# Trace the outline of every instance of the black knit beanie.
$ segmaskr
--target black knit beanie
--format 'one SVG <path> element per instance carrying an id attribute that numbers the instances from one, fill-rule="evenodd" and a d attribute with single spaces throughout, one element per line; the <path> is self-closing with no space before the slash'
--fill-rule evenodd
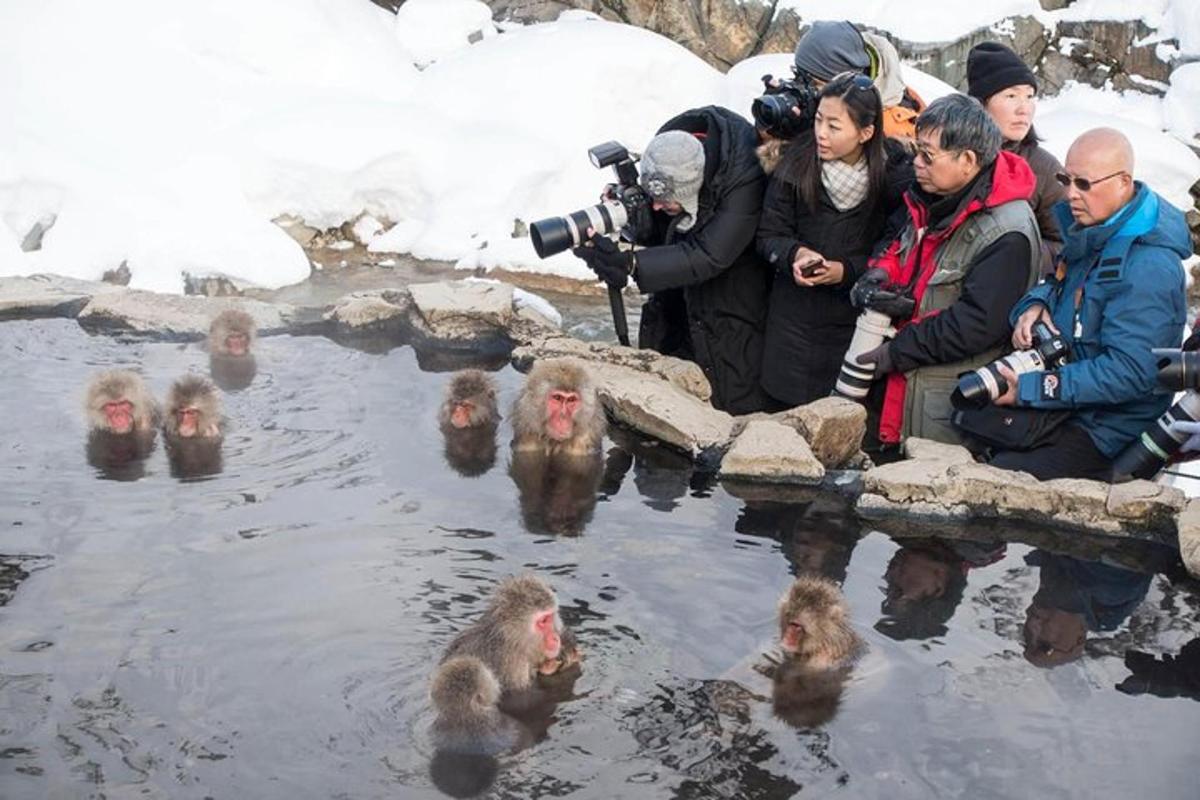
<path id="1" fill-rule="evenodd" d="M 1037 90 L 1037 80 L 1031 69 L 1008 47 L 996 42 L 984 42 L 973 47 L 969 53 L 967 66 L 968 94 L 984 103 L 994 94 L 1009 87 L 1021 85 L 1031 85 Z"/>

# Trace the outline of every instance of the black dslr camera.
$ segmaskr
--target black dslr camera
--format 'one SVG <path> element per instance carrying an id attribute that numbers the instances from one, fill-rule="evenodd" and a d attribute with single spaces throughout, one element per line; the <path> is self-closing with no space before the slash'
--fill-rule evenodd
<path id="1" fill-rule="evenodd" d="M 780 79 L 777 84 L 773 84 L 774 77 L 768 74 L 763 76 L 764 94 L 753 101 L 751 110 L 756 125 L 768 134 L 779 139 L 791 139 L 804 130 L 812 127 L 815 119 L 819 93 L 812 85 L 807 73 L 795 69 L 796 77 L 792 80 Z"/>
<path id="2" fill-rule="evenodd" d="M 531 237 L 537 256 L 544 258 L 580 245 L 587 239 L 587 229 L 592 228 L 599 236 L 619 233 L 622 239 L 631 243 L 652 224 L 650 220 L 652 201 L 638 183 L 637 156 L 631 156 L 625 147 L 616 141 L 609 141 L 588 149 L 589 160 L 597 169 L 612 165 L 618 182 L 609 186 L 601 203 L 580 210 L 561 217 L 553 217 L 534 222 L 530 227 Z"/>
<path id="3" fill-rule="evenodd" d="M 1018 377 L 1024 374 L 1053 368 L 1066 361 L 1069 356 L 1069 346 L 1061 335 L 1056 333 L 1044 322 L 1040 320 L 1032 326 L 1032 347 L 1027 350 L 1015 351 L 986 365 L 961 376 L 956 389 L 951 396 L 951 402 L 957 409 L 982 408 L 1009 390 L 1008 384 L 997 368 L 1003 363 Z"/>

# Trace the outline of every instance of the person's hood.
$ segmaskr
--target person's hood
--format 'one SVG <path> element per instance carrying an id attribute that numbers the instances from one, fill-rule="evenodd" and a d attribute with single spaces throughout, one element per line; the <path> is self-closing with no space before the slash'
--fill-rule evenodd
<path id="1" fill-rule="evenodd" d="M 885 37 L 864 30 L 861 35 L 867 47 L 868 55 L 873 57 L 873 79 L 885 107 L 899 106 L 904 97 L 906 87 L 902 79 L 900 57 L 894 45 Z"/>
<path id="2" fill-rule="evenodd" d="M 1065 198 L 1054 206 L 1054 215 L 1063 233 L 1064 246 L 1062 256 L 1069 261 L 1086 258 L 1102 249 L 1115 236 L 1130 237 L 1144 244 L 1167 248 L 1184 260 L 1192 255 L 1190 235 L 1184 214 L 1141 182 L 1135 182 L 1135 194 L 1128 204 L 1103 223 L 1085 227 L 1077 224 L 1070 211 L 1069 203 Z"/>

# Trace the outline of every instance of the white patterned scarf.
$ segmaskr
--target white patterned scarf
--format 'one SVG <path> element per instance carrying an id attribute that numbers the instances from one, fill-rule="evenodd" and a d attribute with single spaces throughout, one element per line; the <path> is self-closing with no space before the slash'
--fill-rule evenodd
<path id="1" fill-rule="evenodd" d="M 837 159 L 822 162 L 821 171 L 822 183 L 834 206 L 840 213 L 856 207 L 866 199 L 869 187 L 867 158 L 863 156 L 853 165 Z"/>

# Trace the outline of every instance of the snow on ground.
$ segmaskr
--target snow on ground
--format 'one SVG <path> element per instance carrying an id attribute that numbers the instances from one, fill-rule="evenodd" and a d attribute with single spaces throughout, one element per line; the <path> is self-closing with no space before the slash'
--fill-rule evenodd
<path id="1" fill-rule="evenodd" d="M 90 279 L 126 261 L 136 287 L 180 292 L 182 272 L 224 273 L 270 287 L 302 280 L 310 271 L 304 252 L 270 219 L 290 213 L 317 227 L 331 227 L 368 213 L 398 224 L 370 239 L 371 250 L 458 261 L 460 267 L 508 267 L 586 278 L 591 274 L 568 253 L 539 262 L 527 238 L 512 236 L 517 225 L 593 204 L 612 173 L 592 168 L 585 150 L 613 138 L 638 152 L 657 127 L 679 111 L 714 102 L 747 115 L 763 74 L 789 75 L 790 55 L 755 57 L 722 75 L 680 46 L 656 34 L 570 11 L 554 23 L 494 30 L 487 7 L 476 0 L 408 0 L 395 18 L 364 0 L 209 0 L 128 0 L 116 5 L 86 0 L 9 0 L 0 6 L 0 105 L 8 112 L 0 133 L 0 275 L 50 271 Z M 1200 172 L 1200 161 L 1161 129 L 1194 135 L 1200 78 L 1194 65 L 1178 71 L 1167 99 L 1075 88 L 1043 103 L 1037 125 L 1060 156 L 1076 132 L 1096 124 L 1115 124 L 1134 136 L 1140 175 L 1179 204 Z M 860 1 L 839 5 L 837 13 L 868 22 L 892 21 L 901 35 L 913 35 L 907 27 L 1001 17 L 1038 0 L 998 0 L 939 10 L 937 2 L 916 6 Z M 928 102 L 952 89 L 906 65 L 905 76 Z M 1177 0 L 1149 0 L 1140 13 L 1180 26 Z M 38 221 L 50 226 L 39 251 L 24 253 L 18 246 Z"/>

